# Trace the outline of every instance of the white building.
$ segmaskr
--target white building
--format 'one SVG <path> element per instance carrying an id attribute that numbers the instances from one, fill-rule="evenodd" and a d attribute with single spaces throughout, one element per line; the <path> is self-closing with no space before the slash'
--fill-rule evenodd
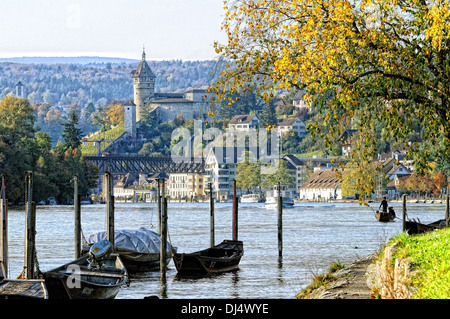
<path id="1" fill-rule="evenodd" d="M 340 178 L 336 176 L 337 172 L 331 169 L 327 169 L 323 170 L 317 170 L 303 185 L 300 189 L 300 194 L 299 198 L 304 200 L 319 201 L 323 201 L 333 199 L 342 199 L 342 191 L 341 186 L 342 182 Z"/>
<path id="2" fill-rule="evenodd" d="M 296 132 L 298 137 L 302 138 L 305 136 L 306 132 L 306 127 L 303 121 L 297 118 L 284 118 L 282 119 L 278 119 L 277 126 L 280 134 L 283 134 L 288 132 L 292 130 Z"/>
<path id="3" fill-rule="evenodd" d="M 259 126 L 260 121 L 256 115 L 236 115 L 231 119 L 229 123 L 229 127 L 230 131 L 247 131 L 250 129 L 257 129 Z"/>

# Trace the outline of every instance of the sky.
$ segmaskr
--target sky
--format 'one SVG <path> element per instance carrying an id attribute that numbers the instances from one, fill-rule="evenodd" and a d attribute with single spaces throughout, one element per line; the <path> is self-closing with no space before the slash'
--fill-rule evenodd
<path id="1" fill-rule="evenodd" d="M 148 60 L 201 60 L 217 58 L 213 44 L 215 40 L 223 44 L 226 40 L 226 36 L 220 29 L 225 13 L 222 0 L 13 0 L 2 1 L 0 12 L 0 57 L 61 56 L 96 56 L 141 59 L 143 46 Z"/>

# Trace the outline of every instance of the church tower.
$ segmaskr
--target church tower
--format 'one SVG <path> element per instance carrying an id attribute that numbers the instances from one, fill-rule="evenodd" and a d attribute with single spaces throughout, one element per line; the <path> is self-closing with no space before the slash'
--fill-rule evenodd
<path id="1" fill-rule="evenodd" d="M 136 106 L 136 121 L 139 122 L 140 120 L 146 104 L 154 95 L 155 76 L 146 61 L 145 49 L 143 51 L 142 56 L 142 60 L 136 70 L 132 71 L 133 84 L 134 92 L 134 103 Z"/>

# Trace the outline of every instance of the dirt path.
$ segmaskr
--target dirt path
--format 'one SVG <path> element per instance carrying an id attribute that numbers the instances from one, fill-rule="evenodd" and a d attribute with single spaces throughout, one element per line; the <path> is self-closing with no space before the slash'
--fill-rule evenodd
<path id="1" fill-rule="evenodd" d="M 337 280 L 330 283 L 325 287 L 321 287 L 312 292 L 309 298 L 316 299 L 371 299 L 371 290 L 367 284 L 366 269 L 372 262 L 375 256 L 368 256 L 359 260 L 345 268 L 334 273 L 334 276 L 338 278 Z"/>

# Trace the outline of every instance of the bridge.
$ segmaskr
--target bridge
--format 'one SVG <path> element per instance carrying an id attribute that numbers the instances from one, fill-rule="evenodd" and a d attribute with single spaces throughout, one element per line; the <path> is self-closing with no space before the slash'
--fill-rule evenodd
<path id="1" fill-rule="evenodd" d="M 171 157 L 130 156 L 109 155 L 107 156 L 86 156 L 86 160 L 96 165 L 100 170 L 99 174 L 103 174 L 108 171 L 112 174 L 124 175 L 128 173 L 150 174 L 157 173 L 204 173 L 204 162 L 195 161 L 183 162 L 174 161 Z"/>

